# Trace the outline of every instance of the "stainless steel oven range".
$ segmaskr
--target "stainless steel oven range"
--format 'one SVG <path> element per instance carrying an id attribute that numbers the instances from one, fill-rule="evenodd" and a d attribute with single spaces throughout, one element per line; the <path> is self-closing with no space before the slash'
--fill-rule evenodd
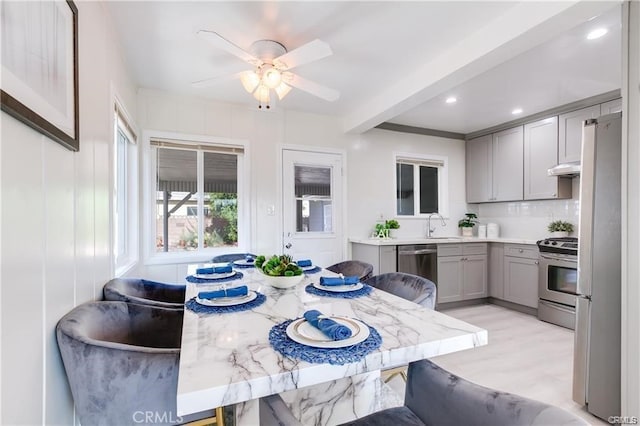
<path id="1" fill-rule="evenodd" d="M 539 253 L 539 294 L 538 319 L 575 330 L 575 312 L 577 289 L 577 265 L 578 243 L 577 238 L 564 237 L 566 238 L 550 238 L 538 241 Z"/>

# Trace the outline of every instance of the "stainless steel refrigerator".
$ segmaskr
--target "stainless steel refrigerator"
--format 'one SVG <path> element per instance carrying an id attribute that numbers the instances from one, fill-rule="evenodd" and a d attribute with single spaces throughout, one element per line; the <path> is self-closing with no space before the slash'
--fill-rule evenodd
<path id="1" fill-rule="evenodd" d="M 583 131 L 582 150 L 582 169 L 580 179 L 580 208 L 578 254 L 578 275 L 574 359 L 573 400 L 586 406 L 588 411 L 603 419 L 620 415 L 621 314 L 621 112 L 586 121 Z"/>

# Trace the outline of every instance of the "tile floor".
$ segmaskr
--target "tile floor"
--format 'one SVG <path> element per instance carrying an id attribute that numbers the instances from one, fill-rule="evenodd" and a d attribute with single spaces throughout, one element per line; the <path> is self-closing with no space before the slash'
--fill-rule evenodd
<path id="1" fill-rule="evenodd" d="M 431 359 L 439 365 L 451 372 L 478 384 L 513 393 L 559 406 L 583 418 L 593 425 L 604 425 L 608 424 L 587 412 L 571 399 L 573 351 L 573 331 L 540 321 L 536 317 L 511 310 L 495 305 L 487 304 L 448 310 L 447 314 L 483 328 L 489 330 L 489 345 Z M 394 390 L 403 394 L 405 385 L 400 378 L 395 378 L 389 383 Z"/>

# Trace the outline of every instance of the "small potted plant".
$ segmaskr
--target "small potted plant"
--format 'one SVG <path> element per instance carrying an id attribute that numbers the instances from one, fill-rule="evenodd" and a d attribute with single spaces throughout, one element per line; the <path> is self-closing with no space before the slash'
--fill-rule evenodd
<path id="1" fill-rule="evenodd" d="M 397 230 L 400 226 L 398 221 L 396 220 L 390 219 L 392 220 L 386 220 L 385 223 L 385 228 L 389 230 L 389 236 L 392 238 L 397 238 Z"/>
<path id="2" fill-rule="evenodd" d="M 569 233 L 573 232 L 573 226 L 571 223 L 559 220 L 551 222 L 548 226 L 548 231 L 551 232 L 554 237 L 568 237 Z"/>
<path id="3" fill-rule="evenodd" d="M 473 228 L 478 221 L 476 213 L 466 213 L 464 218 L 458 221 L 458 226 L 462 231 L 462 236 L 469 237 L 473 236 Z"/>
<path id="4" fill-rule="evenodd" d="M 376 223 L 375 227 L 374 238 L 389 238 L 389 229 L 387 228 L 385 223 Z"/>

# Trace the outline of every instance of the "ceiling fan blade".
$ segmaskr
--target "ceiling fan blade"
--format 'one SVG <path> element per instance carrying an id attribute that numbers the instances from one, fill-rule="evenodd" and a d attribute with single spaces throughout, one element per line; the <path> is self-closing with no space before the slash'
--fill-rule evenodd
<path id="1" fill-rule="evenodd" d="M 336 101 L 340 96 L 340 92 L 336 90 L 323 86 L 310 80 L 305 79 L 295 74 L 288 72 L 283 73 L 283 80 L 288 84 L 299 89 L 318 97 L 331 102 Z"/>
<path id="2" fill-rule="evenodd" d="M 274 59 L 273 63 L 278 68 L 282 70 L 286 70 L 294 68 L 304 64 L 318 60 L 331 55 L 333 52 L 328 44 L 318 39 L 316 39 Z"/>
<path id="3" fill-rule="evenodd" d="M 215 32 L 206 30 L 198 30 L 197 35 L 206 40 L 213 45 L 257 67 L 261 66 L 264 62 L 257 58 Z"/>
<path id="4" fill-rule="evenodd" d="M 191 84 L 192 87 L 197 88 L 202 88 L 211 86 L 220 82 L 224 80 L 236 79 L 240 78 L 245 71 L 239 73 L 220 75 L 200 80 L 194 81 Z"/>

